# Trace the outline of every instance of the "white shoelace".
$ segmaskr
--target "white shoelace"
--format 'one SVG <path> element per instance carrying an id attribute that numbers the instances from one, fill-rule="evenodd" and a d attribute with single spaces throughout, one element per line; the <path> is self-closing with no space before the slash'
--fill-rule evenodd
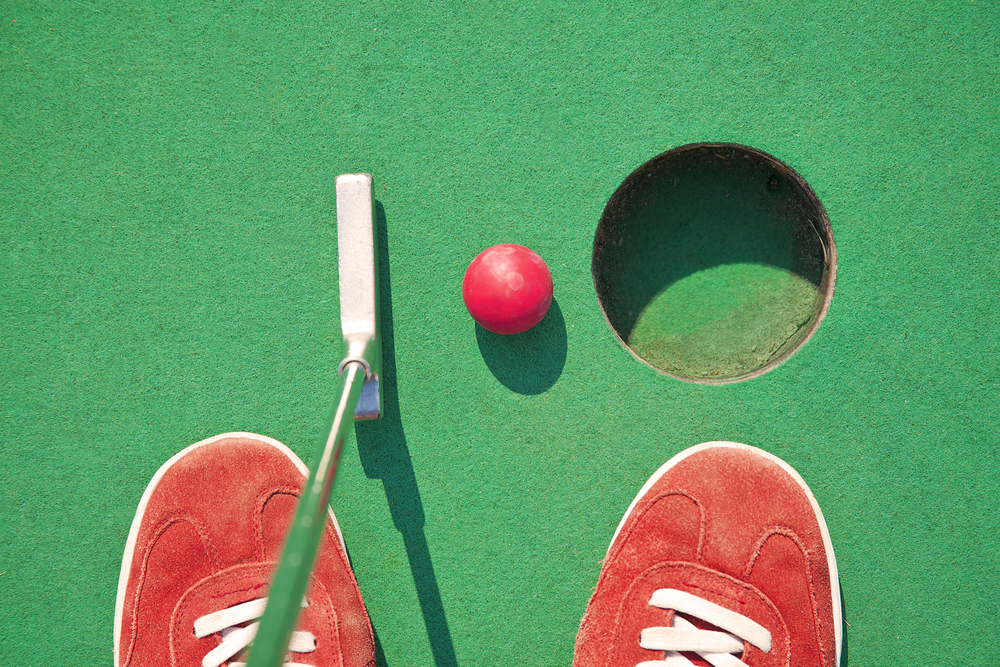
<path id="1" fill-rule="evenodd" d="M 199 617 L 194 624 L 194 633 L 199 639 L 217 633 L 221 634 L 223 642 L 204 656 L 202 663 L 202 667 L 218 667 L 252 643 L 260 623 L 255 622 L 245 627 L 238 627 L 242 623 L 259 618 L 263 615 L 268 598 L 260 598 Z M 293 631 L 288 651 L 298 653 L 308 653 L 316 650 L 316 638 L 313 634 L 302 631 Z M 299 663 L 285 662 L 283 667 L 310 667 Z M 230 662 L 228 667 L 245 667 L 245 662 Z M 302 607 L 308 607 L 304 599 Z"/>
<path id="2" fill-rule="evenodd" d="M 644 629 L 641 634 L 640 645 L 644 649 L 667 652 L 664 660 L 640 662 L 636 667 L 695 667 L 681 652 L 695 652 L 714 667 L 748 667 L 734 655 L 743 651 L 745 641 L 765 652 L 769 652 L 771 648 L 771 635 L 768 630 L 745 616 L 691 594 L 675 589 L 659 589 L 654 592 L 649 602 L 650 605 L 695 617 L 723 630 L 719 631 L 701 630 L 675 612 L 672 627 L 653 627 Z"/>

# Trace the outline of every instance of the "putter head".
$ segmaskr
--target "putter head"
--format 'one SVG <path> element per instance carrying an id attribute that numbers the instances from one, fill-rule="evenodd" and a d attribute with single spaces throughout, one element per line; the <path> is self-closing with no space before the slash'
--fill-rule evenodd
<path id="1" fill-rule="evenodd" d="M 336 192 L 339 284 L 341 324 L 343 338 L 344 356 L 339 368 L 341 374 L 348 363 L 357 362 L 365 368 L 365 380 L 355 412 L 355 420 L 375 419 L 381 416 L 381 388 L 379 382 L 382 358 L 382 350 L 379 326 L 378 263 L 378 232 L 376 226 L 371 174 L 344 174 L 336 178 Z"/>

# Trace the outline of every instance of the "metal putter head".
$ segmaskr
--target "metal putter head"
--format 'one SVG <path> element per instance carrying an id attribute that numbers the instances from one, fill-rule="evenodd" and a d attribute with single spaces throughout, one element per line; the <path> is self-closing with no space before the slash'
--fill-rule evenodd
<path id="1" fill-rule="evenodd" d="M 382 359 L 381 335 L 379 330 L 378 259 L 378 236 L 372 187 L 372 176 L 368 174 L 343 174 L 336 178 L 336 195 L 340 307 L 344 354 L 339 370 L 341 374 L 348 363 L 358 362 L 365 368 L 365 379 L 354 415 L 355 420 L 375 419 L 381 417 L 381 389 L 379 381 Z"/>

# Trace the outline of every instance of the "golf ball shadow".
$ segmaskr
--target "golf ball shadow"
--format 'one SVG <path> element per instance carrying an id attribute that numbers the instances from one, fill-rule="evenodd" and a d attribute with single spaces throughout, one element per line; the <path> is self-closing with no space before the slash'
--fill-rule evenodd
<path id="1" fill-rule="evenodd" d="M 553 299 L 549 311 L 539 324 L 523 333 L 511 335 L 495 334 L 475 323 L 477 341 L 483 358 L 488 368 L 501 384 L 513 391 L 525 395 L 536 395 L 545 391 L 555 384 L 564 368 L 567 354 L 567 336 L 565 322 L 557 301 Z"/>

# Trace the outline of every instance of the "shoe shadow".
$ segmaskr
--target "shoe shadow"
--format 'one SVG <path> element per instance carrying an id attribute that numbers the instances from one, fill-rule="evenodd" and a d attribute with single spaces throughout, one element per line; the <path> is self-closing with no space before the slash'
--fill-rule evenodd
<path id="1" fill-rule="evenodd" d="M 843 626 L 842 631 L 842 643 L 839 667 L 848 667 L 848 643 L 849 625 L 847 621 L 846 605 L 846 601 L 844 597 L 843 588 L 840 584 L 841 600 L 841 614 Z"/>
<path id="2" fill-rule="evenodd" d="M 355 429 L 361 463 L 367 478 L 382 480 L 388 506 L 394 526 L 401 534 L 412 574 L 434 661 L 436 667 L 457 667 L 456 656 L 424 531 L 425 517 L 401 419 L 397 390 L 393 327 L 390 260 L 388 248 L 386 214 L 381 203 L 376 201 L 376 220 L 378 231 L 380 284 L 380 321 L 383 351 L 382 374 L 382 417 L 377 420 L 356 423 Z M 387 667 L 385 656 L 376 633 L 376 660 L 379 667 Z"/>

